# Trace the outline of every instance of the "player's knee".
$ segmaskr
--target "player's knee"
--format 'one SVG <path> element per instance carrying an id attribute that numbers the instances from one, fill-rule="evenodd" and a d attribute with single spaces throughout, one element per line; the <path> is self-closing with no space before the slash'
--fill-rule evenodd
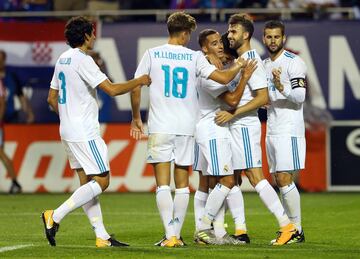
<path id="1" fill-rule="evenodd" d="M 249 181 L 254 188 L 261 180 L 265 179 L 263 174 L 261 168 L 253 168 L 251 169 L 246 171 L 246 174 L 249 180 Z"/>
<path id="2" fill-rule="evenodd" d="M 221 178 L 220 181 L 220 183 L 230 189 L 235 185 L 235 181 L 233 176 L 231 174 L 230 176 L 226 176 Z"/>
<path id="3" fill-rule="evenodd" d="M 293 181 L 291 175 L 292 174 L 282 173 L 276 173 L 275 176 L 275 180 L 278 187 L 283 187 L 288 185 L 292 183 Z"/>

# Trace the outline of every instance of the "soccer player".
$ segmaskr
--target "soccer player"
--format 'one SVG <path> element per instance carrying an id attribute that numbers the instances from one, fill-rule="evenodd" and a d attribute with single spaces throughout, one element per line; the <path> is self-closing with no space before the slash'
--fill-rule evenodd
<path id="1" fill-rule="evenodd" d="M 237 60 L 229 69 L 220 71 L 210 64 L 200 51 L 194 51 L 185 47 L 189 42 L 191 33 L 196 27 L 196 20 L 191 16 L 183 12 L 175 12 L 168 17 L 167 24 L 169 35 L 168 43 L 146 51 L 134 75 L 149 74 L 153 82 L 150 91 L 150 102 L 148 124 L 149 133 L 147 162 L 152 164 L 154 168 L 157 188 L 156 193 L 156 202 L 165 230 L 165 237 L 159 244 L 160 246 L 173 247 L 183 245 L 180 233 L 184 221 L 189 199 L 188 174 L 189 166 L 193 164 L 194 134 L 198 105 L 196 87 L 197 77 L 209 78 L 223 84 L 230 82 L 243 66 L 242 60 Z M 134 89 L 131 96 L 133 117 L 130 135 L 137 139 L 141 138 L 143 131 L 139 105 L 140 101 L 140 89 Z M 170 165 L 174 160 L 175 196 L 173 201 L 170 188 Z"/>
<path id="2" fill-rule="evenodd" d="M 149 76 L 144 75 L 124 83 L 112 83 L 100 70 L 91 57 L 87 55 L 87 51 L 93 49 L 95 38 L 93 24 L 84 17 L 76 17 L 69 20 L 65 27 L 65 37 L 71 48 L 61 54 L 56 64 L 48 96 L 48 103 L 60 116 L 60 133 L 61 139 L 67 153 L 71 168 L 75 170 L 79 177 L 81 186 L 62 204 L 56 210 L 47 210 L 42 213 L 42 217 L 46 236 L 51 246 L 56 246 L 55 236 L 61 220 L 70 212 L 82 206 L 96 234 L 96 247 L 119 246 L 127 246 L 127 244 L 117 241 L 108 234 L 103 224 L 101 208 L 98 197 L 109 185 L 110 171 L 107 147 L 100 135 L 100 128 L 98 117 L 97 87 L 111 96 L 123 94 L 138 86 L 151 84 Z"/>
<path id="3" fill-rule="evenodd" d="M 269 89 L 270 105 L 267 110 L 268 114 L 266 141 L 266 151 L 270 171 L 273 175 L 276 183 L 279 188 L 282 201 L 286 212 L 292 222 L 296 225 L 297 231 L 290 243 L 299 243 L 305 241 L 304 233 L 302 229 L 301 222 L 300 194 L 294 182 L 294 177 L 299 171 L 305 167 L 305 154 L 306 150 L 305 131 L 303 113 L 303 104 L 305 100 L 306 92 L 306 66 L 303 60 L 298 56 L 284 49 L 284 45 L 286 40 L 284 23 L 277 20 L 267 21 L 264 27 L 263 42 L 268 51 L 269 57 L 264 62 L 269 84 Z"/>
<path id="4" fill-rule="evenodd" d="M 261 138 L 261 125 L 257 113 L 257 109 L 268 103 L 268 94 L 266 74 L 260 57 L 255 50 L 251 48 L 250 42 L 254 29 L 251 19 L 246 14 L 234 14 L 229 18 L 228 37 L 230 43 L 230 47 L 236 50 L 239 55 L 244 58 L 258 60 L 258 67 L 249 80 L 239 104 L 234 114 L 224 111 L 219 112 L 216 119 L 217 123 L 221 124 L 232 119 L 230 126 L 232 141 L 233 166 L 236 174 L 239 180 L 243 169 L 251 184 L 258 193 L 265 206 L 275 215 L 280 227 L 280 233 L 273 245 L 283 245 L 289 242 L 296 233 L 296 228 L 290 221 L 274 189 L 264 177 L 262 170 L 260 138 Z M 247 232 L 246 224 L 237 226 L 236 233 L 237 237 Z"/>
<path id="5" fill-rule="evenodd" d="M 200 78 L 197 85 L 199 97 L 199 102 L 200 118 L 196 125 L 195 136 L 199 151 L 199 156 L 195 159 L 201 171 L 199 191 L 195 192 L 195 204 L 196 226 L 197 232 L 195 238 L 195 242 L 201 242 L 209 244 L 238 244 L 243 243 L 227 234 L 224 227 L 225 202 L 227 201 L 230 205 L 230 209 L 233 209 L 233 204 L 243 200 L 242 194 L 238 186 L 234 186 L 234 179 L 231 158 L 231 144 L 230 133 L 228 125 L 218 126 L 215 122 L 216 112 L 220 110 L 222 106 L 227 105 L 234 109 L 238 105 L 247 82 L 256 67 L 256 61 L 251 61 L 242 71 L 242 75 L 239 84 L 233 92 L 228 91 L 227 86 L 220 84 L 208 79 Z M 213 55 L 217 57 L 225 63 L 229 60 L 224 52 L 224 47 L 222 38 L 217 31 L 211 29 L 207 29 L 200 32 L 198 42 L 205 55 Z M 222 192 L 217 192 L 217 188 L 223 191 L 229 189 L 228 195 L 224 196 Z M 212 191 L 208 197 L 207 183 Z M 212 223 L 215 231 L 211 231 L 211 227 L 208 223 Z M 205 177 L 209 177 L 209 182 L 206 181 Z M 216 207 L 220 204 L 220 210 Z"/>

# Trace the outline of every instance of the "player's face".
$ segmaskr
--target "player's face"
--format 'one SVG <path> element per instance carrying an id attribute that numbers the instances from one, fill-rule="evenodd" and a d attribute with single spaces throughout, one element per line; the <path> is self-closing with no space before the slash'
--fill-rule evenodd
<path id="1" fill-rule="evenodd" d="M 213 54 L 217 56 L 218 58 L 222 60 L 224 58 L 224 54 L 223 45 L 220 34 L 219 33 L 215 33 L 206 37 L 206 40 L 205 49 L 206 54 Z"/>
<path id="2" fill-rule="evenodd" d="M 282 50 L 284 46 L 285 40 L 285 35 L 283 35 L 280 28 L 275 28 L 273 29 L 265 29 L 263 38 L 263 42 L 266 47 L 271 54 L 275 54 Z"/>
<path id="3" fill-rule="evenodd" d="M 94 31 L 93 29 L 91 36 L 89 37 L 88 35 L 87 42 L 88 40 L 87 44 L 88 42 L 87 47 L 90 51 L 91 50 L 94 48 L 94 45 L 96 37 L 94 33 Z"/>
<path id="4" fill-rule="evenodd" d="M 230 24 L 228 30 L 228 38 L 230 46 L 230 48 L 236 50 L 241 47 L 244 43 L 244 33 L 245 33 L 242 26 L 239 24 Z"/>

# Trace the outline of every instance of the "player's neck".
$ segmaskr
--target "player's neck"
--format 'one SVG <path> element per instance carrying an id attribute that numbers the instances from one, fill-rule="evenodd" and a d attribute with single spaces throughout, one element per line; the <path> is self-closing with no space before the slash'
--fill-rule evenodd
<path id="1" fill-rule="evenodd" d="M 273 53 L 269 53 L 270 58 L 273 62 L 274 61 L 283 53 L 284 49 L 283 48 L 278 51 L 279 52 Z"/>
<path id="2" fill-rule="evenodd" d="M 246 52 L 252 49 L 251 48 L 250 42 L 244 42 L 243 45 L 236 50 L 238 55 L 240 56 Z"/>
<path id="3" fill-rule="evenodd" d="M 182 39 L 177 37 L 170 37 L 168 40 L 168 44 L 175 45 L 185 46 L 184 43 Z"/>

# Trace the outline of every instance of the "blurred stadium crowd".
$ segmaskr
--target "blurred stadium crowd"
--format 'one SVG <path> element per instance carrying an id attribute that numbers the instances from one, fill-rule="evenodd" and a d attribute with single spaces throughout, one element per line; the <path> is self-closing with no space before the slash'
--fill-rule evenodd
<path id="1" fill-rule="evenodd" d="M 90 10 L 143 9 L 177 9 L 216 8 L 305 8 L 311 11 L 315 9 L 333 7 L 358 7 L 360 4 L 360 0 L 154 0 L 150 1 L 134 0 L 131 1 L 125 0 L 43 0 L 0 0 L 0 11 L 54 11 L 77 10 Z"/>

